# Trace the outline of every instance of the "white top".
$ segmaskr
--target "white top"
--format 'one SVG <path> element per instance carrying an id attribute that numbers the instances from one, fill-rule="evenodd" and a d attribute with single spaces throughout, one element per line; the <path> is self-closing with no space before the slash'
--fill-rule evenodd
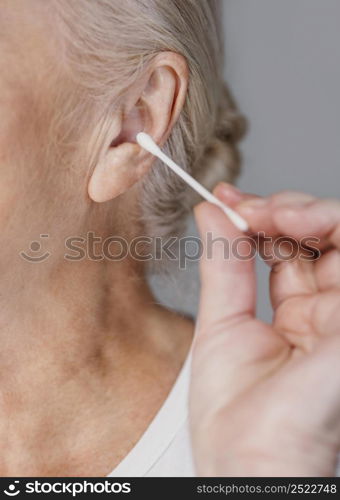
<path id="1" fill-rule="evenodd" d="M 195 475 L 192 457 L 188 421 L 188 400 L 190 373 L 191 355 L 189 354 L 171 391 L 160 409 L 138 442 L 127 455 L 107 477 L 168 477 L 191 476 Z"/>

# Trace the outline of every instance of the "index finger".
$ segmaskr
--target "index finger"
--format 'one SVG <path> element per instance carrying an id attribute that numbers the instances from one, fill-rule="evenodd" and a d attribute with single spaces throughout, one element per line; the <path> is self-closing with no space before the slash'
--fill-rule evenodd
<path id="1" fill-rule="evenodd" d="M 315 237 L 320 239 L 324 245 L 331 244 L 340 249 L 340 201 L 336 199 L 318 199 L 304 193 L 286 192 L 282 192 L 266 198 L 258 198 L 242 200 L 233 208 L 245 218 L 254 232 L 264 231 L 269 236 L 275 236 L 279 234 L 301 239 L 307 237 Z"/>

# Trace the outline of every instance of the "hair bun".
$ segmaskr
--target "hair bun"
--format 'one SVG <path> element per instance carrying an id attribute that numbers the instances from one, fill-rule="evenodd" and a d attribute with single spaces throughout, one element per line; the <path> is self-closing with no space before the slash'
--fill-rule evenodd
<path id="1" fill-rule="evenodd" d="M 246 120 L 238 111 L 235 104 L 225 83 L 223 81 L 221 89 L 221 97 L 217 112 L 216 124 L 213 135 L 207 144 L 196 166 L 196 176 L 199 181 L 209 189 L 213 188 L 217 182 L 224 180 L 224 181 L 233 182 L 240 172 L 240 153 L 236 145 L 244 135 L 246 130 Z"/>

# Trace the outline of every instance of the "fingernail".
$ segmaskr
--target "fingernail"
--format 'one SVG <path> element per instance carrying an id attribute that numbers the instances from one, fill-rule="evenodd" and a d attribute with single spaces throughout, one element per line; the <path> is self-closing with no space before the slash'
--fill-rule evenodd
<path id="1" fill-rule="evenodd" d="M 232 192 L 236 194 L 242 194 L 241 190 L 239 189 L 235 186 L 229 183 L 224 182 L 220 182 L 216 187 L 220 192 L 229 194 L 228 193 Z"/>
<path id="2" fill-rule="evenodd" d="M 249 199 L 244 201 L 239 204 L 240 208 L 243 207 L 245 207 L 254 208 L 254 209 L 263 207 L 267 204 L 268 200 L 266 198 L 258 197 L 259 198 L 255 198 Z"/>
<path id="3" fill-rule="evenodd" d="M 227 183 L 221 182 L 216 186 L 216 187 L 212 193 L 220 199 L 228 204 L 233 204 L 233 205 L 241 201 L 244 195 L 243 194 L 239 189 L 232 185 Z"/>

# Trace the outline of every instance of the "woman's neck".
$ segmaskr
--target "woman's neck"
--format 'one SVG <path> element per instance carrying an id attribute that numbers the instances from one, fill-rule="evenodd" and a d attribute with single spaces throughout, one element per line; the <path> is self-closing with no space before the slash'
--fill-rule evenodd
<path id="1" fill-rule="evenodd" d="M 75 440 L 79 439 L 79 450 L 84 450 L 81 436 L 83 425 L 94 431 L 90 439 L 96 440 L 95 430 L 106 424 L 109 431 L 118 416 L 134 411 L 138 402 L 141 429 L 149 417 L 150 408 L 157 408 L 171 386 L 185 357 L 191 341 L 192 323 L 158 307 L 139 269 L 126 260 L 121 262 L 85 261 L 64 263 L 49 269 L 44 278 L 42 271 L 14 295 L 4 295 L 0 325 L 1 346 L 0 357 L 0 443 L 6 434 L 1 424 L 11 422 L 12 438 L 18 443 L 19 457 L 23 456 L 27 442 L 32 440 L 32 446 L 40 456 L 47 443 L 51 446 L 53 439 L 71 437 Z M 42 427 L 49 434 L 40 442 Z M 10 462 L 6 462 L 5 471 L 13 473 Z M 40 471 L 38 464 L 36 469 L 28 469 L 29 474 Z M 82 473 L 81 469 L 74 467 L 72 473 Z M 52 472 L 58 472 L 56 464 Z"/>
<path id="2" fill-rule="evenodd" d="M 48 359 L 53 363 L 53 367 L 62 366 L 68 357 L 72 360 L 73 366 L 88 366 L 91 361 L 100 362 L 100 351 L 109 352 L 124 339 L 138 342 L 137 336 L 148 336 L 148 328 L 140 330 L 139 326 L 150 323 L 157 308 L 154 300 L 142 275 L 126 262 L 122 263 L 94 262 L 89 261 L 75 262 L 64 261 L 59 265 L 47 268 L 45 273 L 42 264 L 37 264 L 35 277 L 29 276 L 20 289 L 7 287 L 7 293 L 3 293 L 0 320 L 1 352 L 0 376 L 3 371 L 26 369 L 33 358 L 35 367 L 42 359 Z"/>

